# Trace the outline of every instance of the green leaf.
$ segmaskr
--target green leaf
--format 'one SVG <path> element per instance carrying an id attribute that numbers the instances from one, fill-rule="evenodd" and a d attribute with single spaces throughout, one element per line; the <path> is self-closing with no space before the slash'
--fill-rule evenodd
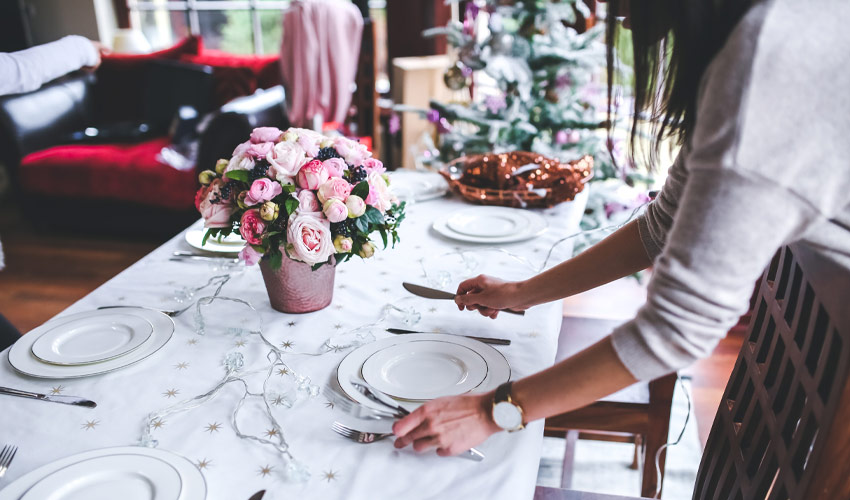
<path id="1" fill-rule="evenodd" d="M 369 193 L 369 186 L 368 182 L 363 181 L 359 183 L 352 189 L 351 194 L 358 196 L 364 200 L 368 197 Z"/>
<path id="2" fill-rule="evenodd" d="M 284 203 L 287 216 L 295 212 L 299 205 L 299 201 L 297 199 L 289 197 L 291 198 L 286 199 L 285 203 Z"/>
<path id="3" fill-rule="evenodd" d="M 320 262 L 311 266 L 311 270 L 314 271 L 315 271 L 322 267 L 325 263 L 326 262 Z"/>
<path id="4" fill-rule="evenodd" d="M 378 229 L 380 233 L 383 241 L 383 248 L 386 249 L 388 243 L 387 230 L 382 227 Z"/>
<path id="5" fill-rule="evenodd" d="M 384 225 L 384 217 L 379 210 L 371 206 L 367 206 L 366 210 L 364 215 L 368 221 L 374 224 L 379 225 Z"/>
<path id="6" fill-rule="evenodd" d="M 249 172 L 244 170 L 232 170 L 226 173 L 225 172 L 225 177 L 234 180 L 243 182 L 248 183 L 249 177 Z"/>
<path id="7" fill-rule="evenodd" d="M 273 270 L 278 270 L 281 268 L 283 255 L 280 251 L 278 251 L 271 254 L 270 259 L 270 265 Z"/>
<path id="8" fill-rule="evenodd" d="M 365 215 L 355 219 L 355 224 L 358 230 L 364 233 L 369 233 L 369 223 L 366 219 Z"/>
<path id="9" fill-rule="evenodd" d="M 285 184 L 287 185 L 282 185 L 283 193 L 290 194 L 295 192 L 297 187 L 293 184 Z"/>
<path id="10" fill-rule="evenodd" d="M 212 228 L 208 229 L 204 236 L 202 240 L 202 246 L 204 245 L 211 236 L 215 236 L 220 232 L 220 228 Z"/>

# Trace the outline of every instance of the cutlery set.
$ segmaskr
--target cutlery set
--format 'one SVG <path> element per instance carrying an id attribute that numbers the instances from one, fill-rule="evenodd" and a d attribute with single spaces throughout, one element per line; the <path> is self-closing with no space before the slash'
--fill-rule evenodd
<path id="1" fill-rule="evenodd" d="M 65 404 L 90 408 L 94 408 L 98 405 L 92 401 L 74 396 L 60 395 L 48 395 L 25 391 L 4 387 L 0 387 L 0 395 L 6 395 L 26 398 L 38 400 Z"/>
<path id="2" fill-rule="evenodd" d="M 456 294 L 435 289 L 405 282 L 402 285 L 406 290 L 415 295 L 426 298 L 444 300 L 453 300 L 456 298 Z M 525 311 L 509 309 L 503 309 L 502 312 L 518 315 L 525 315 Z"/>

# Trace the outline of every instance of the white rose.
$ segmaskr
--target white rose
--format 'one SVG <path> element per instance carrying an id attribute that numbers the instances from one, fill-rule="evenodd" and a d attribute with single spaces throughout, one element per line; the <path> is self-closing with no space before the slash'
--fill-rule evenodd
<path id="1" fill-rule="evenodd" d="M 335 252 L 329 220 L 307 213 L 296 213 L 291 216 L 288 222 L 287 235 L 287 252 L 290 258 L 312 265 L 319 263 L 326 262 Z"/>
<path id="2" fill-rule="evenodd" d="M 287 184 L 297 174 L 300 169 L 308 160 L 303 149 L 298 143 L 290 142 L 281 142 L 276 144 L 266 157 L 270 164 L 269 174 L 281 182 L 287 181 Z"/>

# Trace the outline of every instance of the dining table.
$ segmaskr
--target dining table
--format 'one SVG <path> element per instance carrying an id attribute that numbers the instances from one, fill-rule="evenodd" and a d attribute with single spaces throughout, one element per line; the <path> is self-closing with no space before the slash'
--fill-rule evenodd
<path id="1" fill-rule="evenodd" d="M 408 203 L 407 214 L 399 230 L 401 241 L 367 259 L 355 258 L 336 266 L 333 298 L 329 307 L 306 314 L 288 314 L 272 310 L 259 268 L 219 259 L 174 259 L 174 252 L 198 252 L 186 242 L 186 232 L 199 229 L 196 223 L 48 321 L 106 306 L 144 307 L 159 310 L 189 309 L 173 318 L 174 334 L 158 351 L 136 363 L 108 373 L 76 378 L 39 378 L 19 373 L 8 361 L 8 349 L 0 357 L 0 386 L 50 395 L 73 395 L 97 402 L 96 409 L 0 395 L 0 442 L 18 446 L 17 456 L 0 483 L 0 491 L 25 474 L 64 457 L 108 447 L 148 446 L 183 456 L 202 472 L 208 500 L 246 500 L 261 489 L 266 500 L 298 498 L 307 499 L 531 499 L 534 492 L 543 437 L 543 421 L 530 422 L 523 431 L 496 433 L 476 448 L 486 456 L 482 462 L 393 447 L 392 438 L 361 445 L 332 431 L 334 421 L 355 422 L 330 394 L 341 361 L 355 346 L 393 336 L 386 327 L 401 327 L 415 331 L 508 339 L 511 344 L 494 346 L 508 362 L 512 381 L 537 372 L 553 364 L 562 317 L 562 304 L 555 302 L 532 307 L 524 315 L 500 314 L 496 320 L 458 309 L 452 300 L 432 300 L 412 295 L 401 286 L 408 282 L 454 291 L 460 280 L 484 273 L 511 279 L 525 278 L 572 255 L 571 234 L 577 233 L 584 206 L 567 202 L 551 208 L 529 210 L 545 219 L 546 230 L 521 241 L 499 244 L 475 243 L 446 237 L 433 227 L 441 218 L 473 206 L 453 196 Z M 222 385 L 211 398 L 195 399 L 221 385 L 236 357 L 246 378 Z M 275 346 L 284 365 L 267 371 L 273 357 L 265 340 Z M 232 298 L 198 307 L 197 302 L 213 295 L 220 284 L 219 296 Z M 390 421 L 361 421 L 377 430 L 389 430 Z M 301 467 L 295 474 L 280 450 L 285 449 Z M 245 391 L 264 396 L 244 404 Z M 266 409 L 273 414 L 278 425 L 270 422 Z M 261 331 L 263 338 L 245 333 Z"/>

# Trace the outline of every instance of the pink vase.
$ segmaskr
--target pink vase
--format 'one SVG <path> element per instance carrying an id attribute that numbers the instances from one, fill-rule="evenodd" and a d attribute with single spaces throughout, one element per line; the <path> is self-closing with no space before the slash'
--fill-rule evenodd
<path id="1" fill-rule="evenodd" d="M 284 256 L 279 270 L 273 270 L 267 260 L 261 260 L 259 264 L 266 286 L 271 305 L 275 310 L 287 313 L 305 313 L 319 310 L 328 306 L 332 302 L 335 273 L 335 262 L 323 265 L 315 271 L 311 270 L 311 265 L 293 260 Z"/>

